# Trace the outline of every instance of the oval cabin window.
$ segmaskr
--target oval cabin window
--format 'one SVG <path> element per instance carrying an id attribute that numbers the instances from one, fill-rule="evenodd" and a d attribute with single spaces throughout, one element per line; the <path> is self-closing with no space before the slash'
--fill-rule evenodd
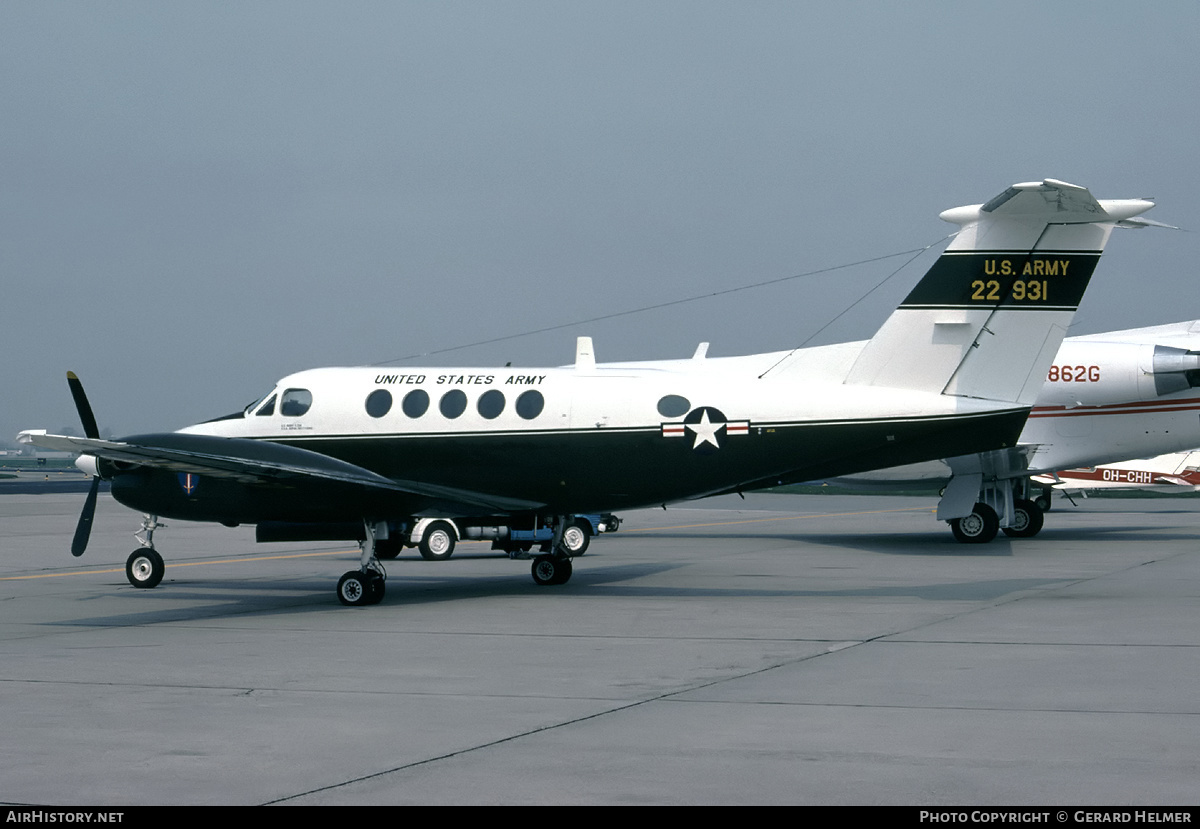
<path id="1" fill-rule="evenodd" d="M 422 389 L 415 389 L 404 396 L 402 403 L 402 409 L 405 415 L 410 418 L 418 418 L 425 414 L 429 407 L 430 401 L 428 393 Z"/>
<path id="2" fill-rule="evenodd" d="M 367 413 L 374 418 L 381 418 L 389 412 L 393 402 L 391 394 L 387 389 L 377 389 L 367 397 L 365 405 Z"/>
<path id="3" fill-rule="evenodd" d="M 518 415 L 522 418 L 527 420 L 531 420 L 539 416 L 543 410 L 544 406 L 544 397 L 538 390 L 528 390 L 520 395 L 514 405 Z"/>
<path id="4" fill-rule="evenodd" d="M 454 419 L 462 415 L 466 407 L 466 396 L 464 392 L 458 389 L 454 389 L 445 393 L 442 397 L 439 403 L 439 408 L 443 416 L 449 419 Z"/>
<path id="5" fill-rule="evenodd" d="M 502 392 L 496 389 L 492 389 L 484 393 L 479 399 L 477 403 L 477 411 L 485 419 L 494 419 L 500 415 L 503 411 L 506 403 L 505 398 Z"/>

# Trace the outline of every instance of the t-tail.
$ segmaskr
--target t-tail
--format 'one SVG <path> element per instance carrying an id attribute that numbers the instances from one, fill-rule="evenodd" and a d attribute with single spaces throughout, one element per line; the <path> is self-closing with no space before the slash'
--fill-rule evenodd
<path id="1" fill-rule="evenodd" d="M 1017 183 L 985 204 L 949 209 L 940 218 L 961 226 L 951 244 L 861 352 L 848 375 L 846 383 L 909 389 L 1032 405 L 1077 308 L 1112 230 L 1117 226 L 1138 227 L 1156 223 L 1132 218 L 1155 206 L 1149 200 L 1096 200 L 1086 188 L 1047 178 L 1044 182 Z"/>

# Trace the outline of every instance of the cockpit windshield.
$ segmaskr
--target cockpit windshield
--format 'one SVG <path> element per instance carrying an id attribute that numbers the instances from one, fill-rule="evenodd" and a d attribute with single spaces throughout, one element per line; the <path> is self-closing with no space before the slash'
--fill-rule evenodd
<path id="1" fill-rule="evenodd" d="M 275 388 L 273 388 L 243 408 L 243 415 L 248 415 L 256 409 L 269 397 L 273 396 L 275 392 Z"/>

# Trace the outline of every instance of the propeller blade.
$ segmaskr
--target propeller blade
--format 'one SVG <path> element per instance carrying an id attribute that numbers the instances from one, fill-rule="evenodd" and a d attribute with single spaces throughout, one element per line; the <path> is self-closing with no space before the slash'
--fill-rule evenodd
<path id="1" fill-rule="evenodd" d="M 99 438 L 99 433 L 92 409 L 79 379 L 73 372 L 68 371 L 67 376 L 68 383 L 84 430 L 85 436 L 92 439 Z"/>
<path id="2" fill-rule="evenodd" d="M 77 525 L 71 548 L 72 555 L 78 557 L 82 555 L 87 546 L 93 521 L 100 481 L 99 477 L 94 476 Z"/>

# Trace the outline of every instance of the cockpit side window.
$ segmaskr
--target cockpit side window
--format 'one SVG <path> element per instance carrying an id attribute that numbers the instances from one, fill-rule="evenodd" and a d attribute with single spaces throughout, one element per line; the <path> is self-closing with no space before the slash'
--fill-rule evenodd
<path id="1" fill-rule="evenodd" d="M 269 399 L 260 407 L 256 413 L 257 416 L 270 416 L 274 414 L 275 409 L 276 395 L 271 395 Z"/>
<path id="2" fill-rule="evenodd" d="M 312 402 L 312 393 L 305 389 L 288 389 L 283 392 L 280 402 L 280 414 L 289 417 L 296 417 L 304 415 L 310 409 Z"/>

